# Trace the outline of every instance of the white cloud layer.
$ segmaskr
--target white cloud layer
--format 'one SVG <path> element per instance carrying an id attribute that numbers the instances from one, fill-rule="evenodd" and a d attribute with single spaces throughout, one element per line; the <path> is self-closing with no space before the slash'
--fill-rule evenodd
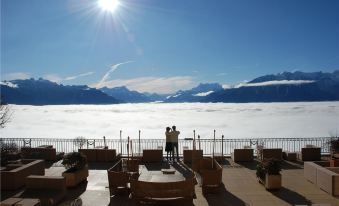
<path id="1" fill-rule="evenodd" d="M 8 73 L 3 75 L 1 79 L 4 80 L 10 81 L 12 80 L 23 79 L 27 79 L 31 78 L 31 75 L 29 73 L 21 72 L 16 72 L 14 73 Z"/>
<path id="2" fill-rule="evenodd" d="M 105 87 L 111 88 L 121 86 L 125 86 L 130 89 L 141 92 L 155 92 L 161 94 L 168 94 L 173 93 L 179 90 L 183 90 L 192 88 L 195 84 L 193 77 L 189 76 L 175 76 L 171 77 L 142 77 L 130 79 L 117 79 L 103 82 L 99 87 Z M 98 84 L 92 84 L 91 87 L 96 87 Z"/>
<path id="3" fill-rule="evenodd" d="M 251 87 L 262 86 L 279 85 L 299 84 L 305 84 L 312 83 L 315 81 L 309 80 L 273 80 L 275 81 L 270 81 L 255 83 L 240 83 L 240 84 L 236 86 L 236 88 L 243 87 Z"/>
<path id="4" fill-rule="evenodd" d="M 246 104 L 224 103 L 178 103 L 172 104 L 160 103 L 102 105 L 78 105 L 40 106 L 10 105 L 13 112 L 11 120 L 1 132 L 1 138 L 74 138 L 78 136 L 83 136 L 87 138 L 101 138 L 105 136 L 109 138 L 119 138 L 119 130 L 123 130 L 123 139 L 129 136 L 135 140 L 138 136 L 138 130 L 142 131 L 141 138 L 164 138 L 165 127 L 175 125 L 181 131 L 180 138 L 193 137 L 193 129 L 203 138 L 212 138 L 214 128 L 219 139 L 223 133 L 226 138 L 243 138 L 247 137 L 260 138 L 266 137 L 273 138 L 317 137 L 328 136 L 339 131 L 339 102 L 300 102 L 298 103 L 250 103 Z"/>

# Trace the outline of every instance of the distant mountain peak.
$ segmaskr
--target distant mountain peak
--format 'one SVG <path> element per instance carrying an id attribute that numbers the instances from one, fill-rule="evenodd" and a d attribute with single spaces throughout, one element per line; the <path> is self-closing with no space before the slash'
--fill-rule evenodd
<path id="1" fill-rule="evenodd" d="M 116 99 L 107 95 L 99 90 L 89 87 L 85 85 L 75 85 L 77 86 L 68 85 L 64 86 L 64 85 L 49 81 L 42 78 L 36 79 L 30 78 L 32 79 L 20 80 L 13 80 L 9 81 L 5 84 L 0 84 L 1 88 L 1 93 L 4 99 L 7 103 L 16 104 L 41 105 L 49 105 L 72 104 L 110 104 L 119 103 Z M 14 87 L 10 85 L 18 85 Z"/>

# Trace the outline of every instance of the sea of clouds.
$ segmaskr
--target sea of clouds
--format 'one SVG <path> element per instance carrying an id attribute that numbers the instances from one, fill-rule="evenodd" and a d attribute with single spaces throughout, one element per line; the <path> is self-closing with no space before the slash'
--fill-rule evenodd
<path id="1" fill-rule="evenodd" d="M 181 133 L 179 138 L 188 138 L 193 137 L 193 130 L 203 138 L 212 138 L 214 129 L 218 139 L 223 133 L 226 138 L 242 138 L 261 137 L 272 138 L 317 137 L 339 135 L 339 102 L 301 102 L 299 103 L 248 103 L 244 104 L 226 103 L 177 103 L 173 104 L 161 103 L 126 104 L 106 105 L 81 105 L 41 106 L 9 105 L 12 112 L 11 121 L 0 132 L 2 138 L 74 138 L 80 136 L 88 138 L 119 138 L 119 131 L 122 130 L 122 137 L 138 138 L 138 131 L 141 130 L 141 138 L 164 138 L 165 127 L 175 125 Z"/>

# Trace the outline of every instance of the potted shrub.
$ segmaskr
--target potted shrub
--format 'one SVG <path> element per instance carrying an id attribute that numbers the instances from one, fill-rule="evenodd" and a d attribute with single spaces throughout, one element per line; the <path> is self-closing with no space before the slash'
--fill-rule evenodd
<path id="1" fill-rule="evenodd" d="M 88 178 L 88 171 L 87 160 L 85 156 L 78 152 L 72 152 L 67 154 L 66 154 L 63 159 L 62 163 L 66 169 L 66 171 L 62 173 L 62 176 L 65 177 L 66 181 L 66 186 L 69 187 L 73 187 L 77 185 Z"/>
<path id="2" fill-rule="evenodd" d="M 275 159 L 265 159 L 257 165 L 257 169 L 256 174 L 260 182 L 265 185 L 265 188 L 269 190 L 272 189 L 277 189 L 281 188 L 281 173 L 280 175 L 281 168 L 280 161 L 279 161 Z"/>
<path id="3" fill-rule="evenodd" d="M 338 167 L 339 165 L 339 138 L 335 138 L 333 139 L 329 142 L 330 144 L 330 152 L 331 154 L 330 167 Z"/>
<path id="4" fill-rule="evenodd" d="M 330 149 L 332 155 L 334 154 L 338 154 L 339 152 L 339 139 L 338 137 L 334 137 L 336 138 L 333 138 L 329 141 Z"/>

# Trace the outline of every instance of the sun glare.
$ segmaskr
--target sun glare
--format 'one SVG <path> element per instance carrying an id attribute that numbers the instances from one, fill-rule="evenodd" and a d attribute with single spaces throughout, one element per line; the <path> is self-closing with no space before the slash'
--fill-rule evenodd
<path id="1" fill-rule="evenodd" d="M 103 9 L 104 11 L 113 12 L 117 9 L 117 8 L 119 5 L 120 4 L 118 0 L 99 0 L 98 3 L 102 10 Z"/>

